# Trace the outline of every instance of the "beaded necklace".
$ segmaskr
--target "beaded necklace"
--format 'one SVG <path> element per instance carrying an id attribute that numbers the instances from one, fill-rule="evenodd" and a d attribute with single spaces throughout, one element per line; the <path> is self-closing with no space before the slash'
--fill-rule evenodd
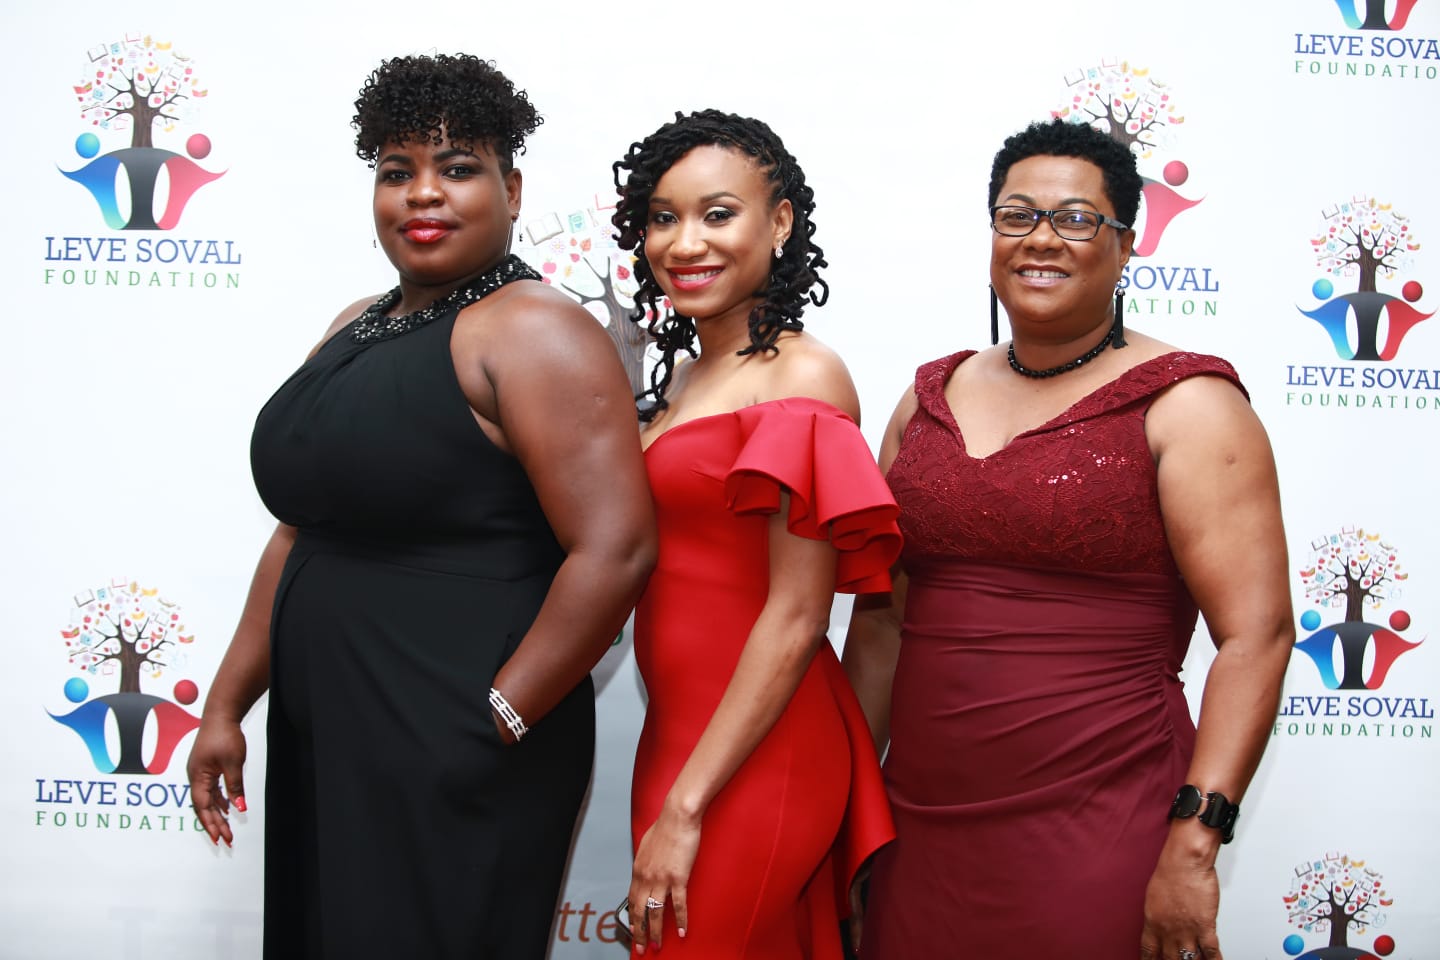
<path id="1" fill-rule="evenodd" d="M 1113 325 L 1101 341 L 1083 355 L 1057 366 L 1040 370 L 1031 369 L 1020 364 L 1016 357 L 1013 342 L 1009 346 L 1007 352 L 1008 363 L 1015 372 L 1023 376 L 1036 379 L 1049 378 L 1071 371 L 1098 357 L 1111 342 L 1114 337 L 1115 331 Z"/>
<path id="2" fill-rule="evenodd" d="M 350 339 L 357 343 L 370 343 L 394 338 L 424 325 L 451 311 L 458 311 L 511 282 L 522 279 L 540 280 L 541 276 L 517 256 L 512 254 L 502 259 L 499 264 L 474 279 L 464 286 L 422 308 L 407 314 L 392 317 L 385 314 L 400 301 L 401 293 L 398 285 L 371 305 L 351 324 Z"/>

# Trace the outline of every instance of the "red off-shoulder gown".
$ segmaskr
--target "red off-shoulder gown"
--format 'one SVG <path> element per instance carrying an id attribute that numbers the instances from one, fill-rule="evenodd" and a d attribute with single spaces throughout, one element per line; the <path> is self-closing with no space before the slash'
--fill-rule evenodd
<path id="1" fill-rule="evenodd" d="M 890 567 L 900 548 L 895 504 L 856 425 L 841 411 L 821 401 L 791 397 L 682 423 L 658 438 L 645 453 L 660 530 L 659 561 L 636 611 L 634 651 L 650 699 L 634 766 L 631 837 L 636 844 L 657 819 L 663 800 L 718 705 L 768 595 L 768 519 L 778 510 L 782 491 L 790 493 L 788 529 L 798 536 L 830 540 L 839 551 L 838 592 L 887 591 Z M 829 644 L 823 644 L 777 723 L 711 803 L 703 818 L 701 844 L 688 885 L 689 927 L 682 941 L 667 908 L 661 956 L 691 960 L 791 960 L 841 957 L 839 926 L 850 881 L 862 860 L 894 835 L 873 745 L 857 701 Z"/>

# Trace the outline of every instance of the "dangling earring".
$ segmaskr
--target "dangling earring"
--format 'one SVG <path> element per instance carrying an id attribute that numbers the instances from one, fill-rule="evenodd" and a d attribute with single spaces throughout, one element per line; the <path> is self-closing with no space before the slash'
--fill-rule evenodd
<path id="1" fill-rule="evenodd" d="M 989 288 L 990 302 L 990 328 L 992 345 L 998 344 L 999 329 L 998 310 L 998 297 L 992 283 Z"/>
<path id="2" fill-rule="evenodd" d="M 774 251 L 774 257 L 778 260 L 782 258 L 783 254 L 784 241 L 777 241 Z"/>
<path id="3" fill-rule="evenodd" d="M 1124 288 L 1116 286 L 1114 319 L 1112 329 L 1111 345 L 1115 350 L 1127 346 L 1124 336 L 1123 325 L 1124 303 Z"/>
<path id="4" fill-rule="evenodd" d="M 505 254 L 508 256 L 511 252 L 518 221 L 518 213 L 512 216 L 512 230 L 507 232 L 507 239 L 505 247 Z"/>

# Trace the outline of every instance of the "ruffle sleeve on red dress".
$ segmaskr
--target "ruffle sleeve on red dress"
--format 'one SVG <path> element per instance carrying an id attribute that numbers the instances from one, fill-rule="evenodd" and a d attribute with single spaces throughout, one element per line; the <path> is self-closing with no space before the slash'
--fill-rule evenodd
<path id="1" fill-rule="evenodd" d="M 857 425 L 841 410 L 825 402 L 807 398 L 791 398 L 749 406 L 735 412 L 742 434 L 742 446 L 724 482 L 728 507 L 738 514 L 774 513 L 780 509 L 782 492 L 790 495 L 787 525 L 792 534 L 818 540 L 829 540 L 839 552 L 836 591 L 848 593 L 886 592 L 891 588 L 889 571 L 901 551 L 901 537 L 897 523 L 898 508 Z"/>

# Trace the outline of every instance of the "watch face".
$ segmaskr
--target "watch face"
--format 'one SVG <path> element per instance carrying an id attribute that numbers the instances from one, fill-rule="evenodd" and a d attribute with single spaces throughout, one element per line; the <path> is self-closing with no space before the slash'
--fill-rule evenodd
<path id="1" fill-rule="evenodd" d="M 1202 795 L 1198 788 L 1193 785 L 1187 784 L 1180 788 L 1172 805 L 1170 816 L 1174 818 L 1185 818 L 1195 815 L 1201 806 Z"/>

